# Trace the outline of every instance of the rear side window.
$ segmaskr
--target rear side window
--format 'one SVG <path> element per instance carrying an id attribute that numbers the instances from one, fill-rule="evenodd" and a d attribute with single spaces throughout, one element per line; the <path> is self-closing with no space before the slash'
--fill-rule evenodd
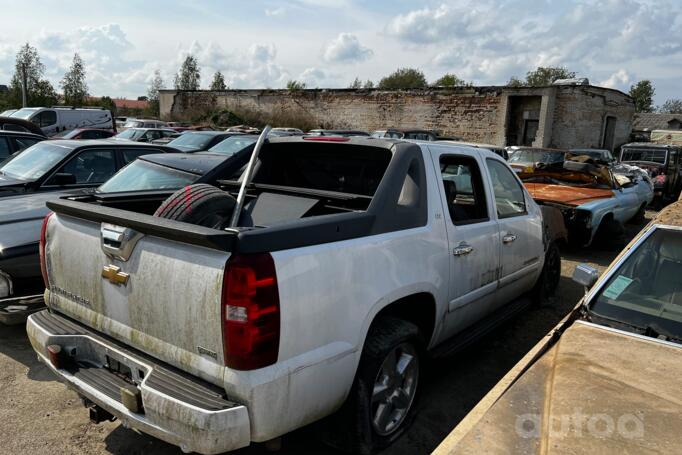
<path id="1" fill-rule="evenodd" d="M 38 140 L 31 138 L 14 138 L 15 146 L 17 151 L 23 150 L 39 142 Z"/>
<path id="2" fill-rule="evenodd" d="M 152 149 L 127 149 L 122 151 L 123 158 L 125 165 L 133 161 L 140 156 L 157 153 L 164 153 L 160 150 Z"/>
<path id="3" fill-rule="evenodd" d="M 76 178 L 76 184 L 84 184 L 101 183 L 109 179 L 116 171 L 115 152 L 112 150 L 86 150 L 73 158 L 60 169 L 57 173 L 64 173 L 73 174 Z"/>
<path id="4" fill-rule="evenodd" d="M 526 214 L 526 207 L 524 191 L 520 183 L 511 170 L 505 164 L 493 159 L 488 159 L 487 163 L 492 184 L 497 212 L 499 218 L 505 218 L 522 215 Z"/>
<path id="5" fill-rule="evenodd" d="M 462 225 L 488 221 L 489 219 L 486 199 L 479 167 L 475 159 L 470 157 L 447 155 L 440 157 L 440 167 L 446 201 L 452 222 L 456 225 Z"/>
<path id="6" fill-rule="evenodd" d="M 19 125 L 11 124 L 7 124 L 3 125 L 2 129 L 8 131 L 27 132 L 31 132 L 31 131 L 24 127 Z"/>
<path id="7" fill-rule="evenodd" d="M 7 139 L 3 137 L 0 137 L 0 161 L 1 161 L 5 159 L 11 155 L 11 149 L 9 143 Z"/>

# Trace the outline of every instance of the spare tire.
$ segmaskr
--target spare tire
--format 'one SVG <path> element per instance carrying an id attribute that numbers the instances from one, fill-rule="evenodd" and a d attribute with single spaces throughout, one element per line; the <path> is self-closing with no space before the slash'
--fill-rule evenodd
<path id="1" fill-rule="evenodd" d="M 154 214 L 154 216 L 193 224 L 216 229 L 221 229 L 227 226 L 229 222 L 236 204 L 236 199 L 226 192 L 207 184 L 193 184 L 185 187 L 177 191 L 164 201 Z"/>

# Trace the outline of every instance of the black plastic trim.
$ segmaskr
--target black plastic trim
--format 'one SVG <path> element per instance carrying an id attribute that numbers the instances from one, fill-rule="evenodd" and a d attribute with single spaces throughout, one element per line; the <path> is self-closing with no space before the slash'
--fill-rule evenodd
<path id="1" fill-rule="evenodd" d="M 171 240 L 205 247 L 222 251 L 231 251 L 237 236 L 237 231 L 220 231 L 195 225 L 117 209 L 63 199 L 59 199 L 46 202 L 47 207 L 56 213 L 95 222 L 104 222 L 131 228 L 143 234 L 160 237 Z"/>

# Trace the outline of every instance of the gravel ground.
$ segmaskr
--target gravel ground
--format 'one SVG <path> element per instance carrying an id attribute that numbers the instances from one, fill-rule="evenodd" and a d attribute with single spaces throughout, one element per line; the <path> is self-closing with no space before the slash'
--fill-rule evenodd
<path id="1" fill-rule="evenodd" d="M 92 425 L 76 394 L 66 389 L 36 359 L 22 327 L 0 327 L 0 446 L 8 453 L 39 455 L 46 454 L 180 454 L 178 449 L 153 438 L 124 428 L 116 422 Z M 460 354 L 432 365 L 425 374 L 418 416 L 409 431 L 384 454 L 418 454 L 431 452 L 448 433 L 506 372 L 576 304 L 583 290 L 569 279 L 577 263 L 586 262 L 603 270 L 619 252 L 592 247 L 588 249 L 563 251 L 562 276 L 557 295 L 550 304 L 524 312 Z M 284 437 L 281 454 L 316 454 L 333 452 L 316 441 L 314 428 L 304 428 Z M 262 446 L 253 446 L 235 453 L 242 455 L 267 453 Z M 626 225 L 628 238 L 634 236 L 642 226 Z M 648 221 L 655 212 L 647 212 Z"/>

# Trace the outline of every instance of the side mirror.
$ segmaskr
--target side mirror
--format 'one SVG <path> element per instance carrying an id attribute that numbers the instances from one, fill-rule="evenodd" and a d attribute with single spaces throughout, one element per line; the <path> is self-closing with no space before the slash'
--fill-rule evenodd
<path id="1" fill-rule="evenodd" d="M 71 185 L 76 184 L 77 180 L 74 174 L 68 173 L 56 173 L 51 180 L 53 184 L 60 186 Z"/>
<path id="2" fill-rule="evenodd" d="M 596 269 L 586 264 L 579 264 L 575 269 L 572 278 L 573 281 L 584 286 L 587 290 L 595 284 L 599 277 L 599 271 Z"/>

